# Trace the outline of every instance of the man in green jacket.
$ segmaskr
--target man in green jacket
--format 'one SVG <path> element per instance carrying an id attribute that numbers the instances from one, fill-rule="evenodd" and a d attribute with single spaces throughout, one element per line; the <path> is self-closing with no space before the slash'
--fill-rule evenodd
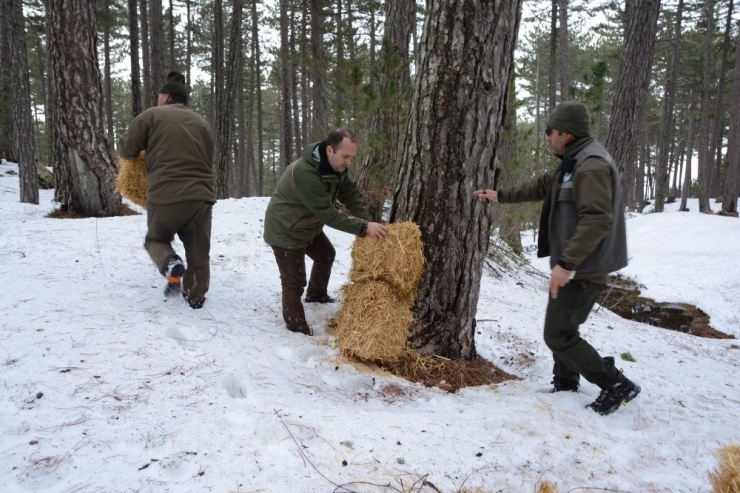
<path id="1" fill-rule="evenodd" d="M 134 158 L 144 150 L 148 185 L 147 219 L 148 229 L 144 245 L 154 263 L 168 282 L 165 293 L 168 297 L 181 292 L 192 308 L 201 308 L 210 282 L 210 246 L 212 215 L 212 206 L 216 203 L 213 169 L 213 146 L 208 122 L 188 107 L 189 92 L 182 73 L 171 71 L 159 92 L 157 106 L 146 110 L 132 120 L 127 130 L 119 140 L 118 153 L 125 158 Z M 185 247 L 187 268 L 171 246 L 176 233 Z"/>
<path id="2" fill-rule="evenodd" d="M 304 150 L 302 157 L 288 166 L 277 184 L 266 211 L 264 226 L 264 239 L 272 248 L 279 268 L 282 290 L 282 306 L 283 316 L 288 330 L 309 335 L 314 335 L 306 320 L 301 298 L 306 282 L 305 255 L 314 260 L 306 294 L 305 302 L 330 303 L 336 301 L 328 295 L 327 290 L 336 250 L 323 231 L 324 225 L 359 236 L 369 235 L 379 239 L 385 239 L 389 231 L 385 225 L 373 222 L 364 198 L 348 174 L 348 168 L 358 149 L 357 139 L 354 133 L 346 129 L 336 129 L 330 133 L 325 141 L 308 145 Z M 337 203 L 341 203 L 350 211 L 351 215 L 337 209 Z"/>
<path id="3" fill-rule="evenodd" d="M 641 389 L 616 369 L 613 357 L 603 357 L 579 334 L 579 327 L 586 319 L 598 296 L 605 290 L 609 274 L 627 265 L 625 222 L 619 174 L 610 155 L 590 134 L 590 117 L 587 107 L 580 102 L 567 101 L 554 108 L 547 121 L 546 138 L 549 145 L 561 162 L 560 166 L 517 188 L 499 190 L 477 190 L 474 195 L 485 201 L 506 203 L 544 200 L 540 227 L 538 257 L 550 256 L 551 271 L 549 300 L 545 319 L 544 338 L 554 357 L 553 392 L 578 390 L 580 376 L 603 389 L 596 400 L 587 407 L 603 415 L 610 414 L 637 396 Z"/>

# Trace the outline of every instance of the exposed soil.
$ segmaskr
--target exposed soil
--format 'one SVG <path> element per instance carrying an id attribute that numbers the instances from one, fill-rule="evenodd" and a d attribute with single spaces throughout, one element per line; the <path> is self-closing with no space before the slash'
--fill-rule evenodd
<path id="1" fill-rule="evenodd" d="M 735 335 L 729 335 L 712 328 L 709 324 L 710 317 L 696 306 L 684 303 L 660 302 L 641 296 L 640 286 L 629 279 L 618 276 L 613 276 L 608 289 L 599 300 L 600 304 L 624 318 L 700 337 L 720 339 L 734 339 Z"/>

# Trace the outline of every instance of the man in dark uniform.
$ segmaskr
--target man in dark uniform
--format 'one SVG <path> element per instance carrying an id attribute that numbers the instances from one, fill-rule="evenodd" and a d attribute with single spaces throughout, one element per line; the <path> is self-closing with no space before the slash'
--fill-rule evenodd
<path id="1" fill-rule="evenodd" d="M 545 319 L 544 338 L 554 357 L 553 392 L 578 390 L 580 376 L 603 389 L 597 399 L 587 406 L 600 414 L 610 414 L 637 396 L 641 389 L 616 369 L 613 357 L 603 357 L 579 334 L 579 327 L 586 319 L 598 296 L 605 290 L 609 274 L 627 265 L 625 221 L 619 174 L 609 153 L 590 134 L 590 117 L 587 107 L 580 102 L 567 101 L 554 108 L 547 121 L 546 136 L 549 145 L 561 162 L 560 166 L 517 188 L 475 191 L 474 195 L 485 201 L 508 203 L 544 200 L 540 228 L 538 257 L 551 257 L 550 295 Z"/>
<path id="2" fill-rule="evenodd" d="M 192 308 L 201 308 L 210 282 L 210 243 L 213 206 L 216 200 L 214 187 L 213 162 L 213 146 L 208 122 L 188 107 L 188 91 L 182 73 L 171 71 L 159 92 L 157 106 L 146 110 L 132 120 L 129 127 L 119 140 L 118 151 L 123 158 L 134 158 L 144 150 L 148 185 L 147 221 L 148 229 L 144 246 L 161 274 L 168 279 L 165 295 L 175 295 L 181 292 Z M 185 247 L 187 267 L 173 249 L 171 243 L 176 233 Z"/>

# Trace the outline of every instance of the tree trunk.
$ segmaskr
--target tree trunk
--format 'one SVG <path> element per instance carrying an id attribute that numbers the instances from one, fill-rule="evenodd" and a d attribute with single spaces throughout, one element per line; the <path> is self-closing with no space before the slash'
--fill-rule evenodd
<path id="1" fill-rule="evenodd" d="M 711 182 L 712 158 L 711 148 L 710 117 L 709 111 L 710 101 L 710 84 L 713 38 L 715 33 L 714 16 L 714 0 L 707 0 L 705 17 L 706 25 L 703 59 L 703 73 L 699 127 L 698 168 L 699 211 L 703 213 L 711 213 L 709 202 L 709 189 Z"/>
<path id="2" fill-rule="evenodd" d="M 191 4 L 191 0 L 185 0 L 186 8 L 186 65 L 185 69 L 186 73 L 186 83 L 192 87 L 191 72 L 191 65 L 192 43 L 192 27 Z"/>
<path id="3" fill-rule="evenodd" d="M 50 44 L 53 76 L 55 83 L 55 126 L 57 137 L 57 156 L 59 160 L 55 166 L 56 198 L 62 205 L 62 209 L 71 209 L 84 216 L 113 216 L 118 214 L 122 198 L 114 191 L 116 172 L 105 133 L 102 90 L 95 43 L 97 33 L 95 4 L 84 0 L 51 0 L 50 33 Z"/>
<path id="4" fill-rule="evenodd" d="M 688 136 L 687 152 L 686 155 L 683 186 L 681 194 L 681 201 L 679 211 L 688 211 L 687 204 L 687 200 L 690 194 L 691 189 L 692 159 L 693 157 L 695 117 L 695 105 L 692 101 L 689 111 Z"/>
<path id="5" fill-rule="evenodd" d="M 426 263 L 414 308 L 416 321 L 410 329 L 408 345 L 423 354 L 470 360 L 476 357 L 474 337 L 475 321 L 483 262 L 489 242 L 491 210 L 471 195 L 473 190 L 492 186 L 496 155 L 506 109 L 507 89 L 519 24 L 522 0 L 502 3 L 495 9 L 485 2 L 471 2 L 464 0 L 430 0 L 420 47 L 418 74 L 410 110 L 410 119 L 390 218 L 392 222 L 411 220 L 421 227 Z"/>
<path id="6" fill-rule="evenodd" d="M 10 153 L 19 166 L 20 194 L 20 202 L 38 204 L 39 200 L 35 142 L 33 138 L 34 128 L 31 106 L 28 60 L 23 12 L 23 6 L 21 0 L 3 0 L 3 13 L 0 17 L 4 24 L 0 35 L 7 38 L 2 44 L 9 56 L 2 56 L 2 62 L 9 61 L 9 101 L 11 119 L 9 123 L 10 131 Z"/>
<path id="7" fill-rule="evenodd" d="M 244 101 L 245 95 L 244 81 L 245 75 L 244 65 L 245 65 L 243 46 L 243 41 L 240 41 L 239 50 L 237 54 L 236 96 L 237 100 L 237 106 L 238 144 L 235 161 L 236 165 L 236 198 L 247 197 L 249 193 L 248 184 L 248 166 L 250 161 L 247 155 L 247 148 L 246 141 L 247 135 L 245 107 Z M 247 96 L 251 98 L 251 94 L 247 92 Z"/>
<path id="8" fill-rule="evenodd" d="M 311 39 L 312 61 L 313 101 L 313 113 L 311 133 L 314 138 L 324 135 L 328 128 L 326 90 L 327 83 L 326 76 L 326 65 L 323 41 L 323 27 L 322 0 L 310 0 L 311 12 Z"/>
<path id="9" fill-rule="evenodd" d="M 645 0 L 633 6 L 625 36 L 625 43 L 623 61 L 616 88 L 616 92 L 612 110 L 612 117 L 605 144 L 615 161 L 621 175 L 624 202 L 630 210 L 634 210 L 636 206 L 634 196 L 635 166 L 632 160 L 642 125 L 651 70 L 658 16 L 660 9 L 660 0 Z"/>
<path id="10" fill-rule="evenodd" d="M 160 87 L 165 82 L 166 74 L 164 67 L 164 38 L 163 27 L 162 0 L 150 0 L 150 17 L 151 21 L 150 25 L 151 41 L 151 76 L 149 92 L 150 106 L 157 106 L 158 92 Z"/>
<path id="11" fill-rule="evenodd" d="M 726 24 L 722 48 L 722 53 L 719 71 L 719 78 L 717 90 L 717 97 L 715 107 L 710 155 L 710 160 L 716 153 L 711 181 L 711 192 L 714 197 L 719 197 L 720 192 L 722 154 L 722 148 L 723 120 L 724 92 L 728 60 L 728 54 L 731 43 L 732 17 L 733 9 L 733 0 L 729 0 Z"/>
<path id="12" fill-rule="evenodd" d="M 372 215 L 375 221 L 381 221 L 384 202 L 390 193 L 398 167 L 402 132 L 405 130 L 406 112 L 410 87 L 409 48 L 411 30 L 415 23 L 416 7 L 415 0 L 389 0 L 386 4 L 386 29 L 382 44 L 378 71 L 379 77 L 376 88 L 377 99 L 376 112 L 370 124 L 370 133 L 367 153 L 360 166 L 358 184 L 365 195 Z"/>
<path id="13" fill-rule="evenodd" d="M 11 78 L 12 72 L 11 67 L 12 63 L 11 58 L 13 51 L 10 47 L 10 26 L 12 25 L 10 21 L 10 3 L 4 0 L 0 2 L 0 34 L 0 158 L 15 162 L 14 158 L 11 154 L 11 145 L 13 126 L 11 112 Z"/>
<path id="14" fill-rule="evenodd" d="M 280 169 L 286 169 L 293 160 L 292 124 L 291 107 L 292 100 L 291 91 L 291 66 L 288 30 L 289 30 L 288 5 L 288 0 L 279 0 L 280 16 L 280 58 L 281 76 L 280 80 L 281 88 L 281 100 L 280 105 L 281 109 L 280 128 L 280 156 L 281 164 Z"/>
<path id="15" fill-rule="evenodd" d="M 556 96 L 556 89 L 557 85 L 556 78 L 557 41 L 557 14 L 558 0 L 552 0 L 551 7 L 550 43 L 550 58 L 548 87 L 549 91 L 549 95 L 548 108 L 551 109 L 555 107 L 557 101 Z"/>
<path id="16" fill-rule="evenodd" d="M 666 74 L 666 85 L 661 122 L 660 139 L 658 145 L 658 157 L 656 163 L 656 179 L 655 212 L 663 212 L 665 200 L 668 195 L 669 165 L 668 154 L 671 137 L 674 133 L 674 118 L 679 55 L 684 1 L 679 0 L 676 15 L 672 45 L 671 61 Z"/>
<path id="17" fill-rule="evenodd" d="M 559 0 L 559 7 L 558 5 L 560 23 L 559 32 L 559 38 L 561 77 L 561 101 L 567 101 L 571 99 L 571 68 L 569 51 L 568 10 L 568 0 Z"/>
<path id="18" fill-rule="evenodd" d="M 737 204 L 740 191 L 740 141 L 736 138 L 728 138 L 729 142 L 727 154 L 727 166 L 725 174 L 725 180 L 723 192 L 722 207 L 722 214 L 738 216 L 738 209 Z M 740 135 L 740 56 L 736 56 L 740 53 L 740 32 L 737 37 L 736 50 L 736 55 L 733 84 L 729 136 L 735 136 Z"/>
<path id="19" fill-rule="evenodd" d="M 113 139 L 115 135 L 113 124 L 112 95 L 111 66 L 110 53 L 110 25 L 112 21 L 110 13 L 110 0 L 104 0 L 104 25 L 103 34 L 104 44 L 103 48 L 104 54 L 104 98 L 106 122 L 107 134 L 109 139 Z"/>
<path id="20" fill-rule="evenodd" d="M 169 44 L 169 70 L 177 70 L 178 68 L 175 53 L 175 21 L 173 9 L 173 0 L 169 0 L 168 18 L 169 30 L 169 34 L 168 38 Z M 187 82 L 189 83 L 189 79 Z"/>
<path id="21" fill-rule="evenodd" d="M 236 71 L 236 60 L 237 54 L 240 49 L 242 10 L 242 0 L 233 0 L 233 6 L 229 44 L 229 58 L 227 62 L 223 81 L 216 80 L 216 92 L 217 104 L 215 138 L 214 177 L 217 199 L 224 199 L 229 197 L 229 186 L 228 179 L 231 162 L 231 149 L 233 122 L 233 101 Z M 216 11 L 216 26 L 222 23 L 222 13 L 220 7 Z M 220 0 L 216 0 L 216 5 L 220 5 Z M 224 71 L 219 68 L 220 73 Z"/>
<path id="22" fill-rule="evenodd" d="M 143 68 L 143 79 L 142 83 L 143 93 L 143 103 L 144 109 L 148 108 L 152 106 L 152 97 L 151 92 L 152 82 L 150 50 L 149 33 L 149 29 L 148 0 L 139 0 L 141 19 L 141 41 Z"/>
<path id="23" fill-rule="evenodd" d="M 290 22 L 289 52 L 291 63 L 290 77 L 291 83 L 291 92 L 293 120 L 293 132 L 295 144 L 295 148 L 300 155 L 303 147 L 301 137 L 301 129 L 300 114 L 298 102 L 298 82 L 300 69 L 298 61 L 298 55 L 296 52 L 296 32 L 295 17 L 296 11 L 291 12 Z"/>
<path id="24" fill-rule="evenodd" d="M 137 0 L 128 0 L 129 16 L 129 29 L 131 72 L 132 119 L 140 114 L 142 110 L 141 95 L 141 81 L 139 51 L 139 38 L 137 4 Z"/>
<path id="25" fill-rule="evenodd" d="M 335 126 L 340 126 L 343 120 L 344 106 L 344 94 L 347 85 L 346 70 L 346 65 L 344 55 L 344 49 L 343 8 L 342 0 L 336 0 L 336 9 L 334 23 L 336 26 L 336 34 L 335 38 L 336 46 L 335 50 L 336 58 L 335 62 L 334 79 L 334 116 Z"/>
<path id="26" fill-rule="evenodd" d="M 252 6 L 252 17 L 253 65 L 254 80 L 257 103 L 257 138 L 258 142 L 257 155 L 255 162 L 257 169 L 257 196 L 264 196 L 264 165 L 263 161 L 264 151 L 263 120 L 262 90 L 261 65 L 259 39 L 259 19 L 256 5 L 258 0 L 254 0 Z"/>

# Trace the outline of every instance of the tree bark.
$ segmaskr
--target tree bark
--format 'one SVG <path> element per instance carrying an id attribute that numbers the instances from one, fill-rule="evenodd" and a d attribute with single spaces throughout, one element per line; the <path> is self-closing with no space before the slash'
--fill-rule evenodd
<path id="1" fill-rule="evenodd" d="M 365 195 L 372 215 L 375 221 L 381 221 L 385 201 L 390 194 L 398 167 L 402 132 L 405 131 L 406 111 L 410 88 L 409 45 L 412 28 L 415 24 L 416 8 L 415 0 L 389 0 L 386 4 L 386 25 L 377 72 L 379 76 L 375 92 L 377 96 L 376 111 L 370 124 L 370 134 L 366 157 L 362 161 L 359 171 L 358 185 Z"/>
<path id="2" fill-rule="evenodd" d="M 473 190 L 492 186 L 496 157 L 506 111 L 507 89 L 519 25 L 522 0 L 498 3 L 495 9 L 486 2 L 471 2 L 464 0 L 430 0 L 420 47 L 418 74 L 411 104 L 408 130 L 390 218 L 392 222 L 411 220 L 421 227 L 426 265 L 414 306 L 415 322 L 410 329 L 408 345 L 423 354 L 470 360 L 476 357 L 474 336 L 475 321 L 483 262 L 489 242 L 490 209 L 472 197 Z"/>
<path id="3" fill-rule="evenodd" d="M 714 0 L 707 0 L 705 17 L 706 25 L 703 59 L 703 71 L 699 127 L 698 168 L 699 211 L 703 213 L 712 213 L 709 201 L 709 190 L 711 182 L 712 159 L 711 146 L 710 116 L 709 112 L 710 100 L 710 83 L 712 56 L 712 45 L 715 32 L 714 15 Z"/>
<path id="4" fill-rule="evenodd" d="M 10 97 L 8 101 L 11 110 L 10 133 L 10 153 L 19 166 L 20 194 L 20 202 L 38 204 L 39 199 L 35 143 L 33 138 L 34 132 L 34 126 L 31 105 L 28 60 L 23 12 L 23 6 L 21 0 L 3 0 L 3 14 L 0 18 L 7 22 L 2 28 L 2 36 L 7 38 L 2 44 L 9 52 L 8 56 L 2 56 L 2 62 L 9 61 L 9 81 Z"/>
<path id="5" fill-rule="evenodd" d="M 727 166 L 725 174 L 725 180 L 723 192 L 722 209 L 722 214 L 738 216 L 738 209 L 737 204 L 740 191 L 740 141 L 736 138 L 729 138 L 729 142 L 727 154 Z M 735 136 L 740 135 L 740 56 L 736 55 L 733 84 L 729 136 Z M 736 54 L 740 53 L 740 32 L 737 37 L 736 50 Z"/>
<path id="6" fill-rule="evenodd" d="M 676 15 L 672 45 L 671 61 L 666 74 L 666 84 L 661 123 L 660 139 L 658 145 L 658 156 L 656 164 L 656 179 L 655 212 L 663 212 L 666 198 L 668 194 L 669 166 L 668 154 L 671 137 L 674 133 L 674 119 L 678 65 L 681 37 L 681 29 L 683 13 L 684 0 L 679 0 Z"/>
<path id="7" fill-rule="evenodd" d="M 104 7 L 103 45 L 104 57 L 104 98 L 106 122 L 107 133 L 109 140 L 114 138 L 112 94 L 110 42 L 110 25 L 112 21 L 110 11 L 110 0 L 104 0 Z"/>
<path id="8" fill-rule="evenodd" d="M 561 80 L 561 101 L 567 101 L 571 99 L 571 69 L 569 48 L 568 12 L 568 0 L 559 0 L 559 38 L 560 58 Z"/>
<path id="9" fill-rule="evenodd" d="M 323 37 L 323 16 L 322 12 L 323 0 L 310 0 L 312 66 L 313 98 L 313 113 L 311 133 L 314 138 L 318 138 L 326 133 L 328 126 L 326 85 L 327 87 L 326 72 L 326 66 Z"/>
<path id="10" fill-rule="evenodd" d="M 687 200 L 690 194 L 691 188 L 691 184 L 692 162 L 694 147 L 695 117 L 695 105 L 692 101 L 689 111 L 688 136 L 688 140 L 685 164 L 683 187 L 681 194 L 681 201 L 679 211 L 688 211 L 687 204 Z"/>
<path id="11" fill-rule="evenodd" d="M 151 49 L 151 59 L 150 63 L 151 67 L 151 77 L 149 91 L 150 106 L 157 106 L 158 92 L 160 87 L 165 82 L 166 74 L 164 67 L 164 38 L 163 27 L 162 0 L 150 0 L 150 17 L 151 21 L 150 25 L 151 41 L 150 47 Z"/>
<path id="12" fill-rule="evenodd" d="M 551 109 L 555 107 L 557 101 L 556 96 L 556 88 L 557 84 L 556 79 L 557 40 L 557 20 L 558 0 L 552 0 L 551 5 L 550 43 L 550 62 L 548 75 L 549 77 L 548 83 L 549 95 L 548 108 Z"/>
<path id="13" fill-rule="evenodd" d="M 178 70 L 178 68 L 175 53 L 175 19 L 173 9 L 173 0 L 169 0 L 168 19 L 169 37 L 168 35 L 169 47 L 169 70 Z"/>
<path id="14" fill-rule="evenodd" d="M 114 191 L 116 172 L 105 131 L 101 77 L 98 67 L 95 42 L 97 34 L 95 4 L 84 0 L 51 0 L 50 31 L 49 42 L 55 86 L 55 109 L 54 113 L 57 149 L 55 153 L 58 160 L 55 167 L 56 191 L 56 200 L 61 203 L 63 209 L 71 209 L 84 216 L 113 216 L 119 213 L 122 198 Z"/>
<path id="15" fill-rule="evenodd" d="M 139 0 L 141 19 L 141 41 L 143 68 L 143 79 L 142 83 L 143 93 L 143 105 L 144 109 L 148 108 L 152 106 L 152 97 L 151 92 L 152 82 L 150 49 L 149 34 L 149 29 L 148 0 Z"/>
<path id="16" fill-rule="evenodd" d="M 139 34 L 138 23 L 137 0 L 128 0 L 129 16 L 129 31 L 130 51 L 131 73 L 131 78 L 132 118 L 134 118 L 140 114 L 142 110 L 141 95 L 141 80 L 139 50 Z"/>
<path id="17" fill-rule="evenodd" d="M 658 16 L 660 9 L 660 0 L 645 0 L 633 6 L 625 36 L 625 41 L 623 61 L 616 88 L 616 92 L 612 110 L 612 118 L 607 135 L 605 146 L 613 157 L 621 175 L 624 202 L 630 210 L 634 210 L 636 205 L 634 192 L 635 174 L 635 165 L 632 159 L 638 141 L 643 119 L 652 64 Z"/>
<path id="18" fill-rule="evenodd" d="M 281 100 L 280 105 L 281 109 L 280 128 L 280 158 L 281 164 L 280 169 L 286 169 L 293 159 L 292 124 L 291 68 L 291 64 L 288 32 L 289 30 L 288 5 L 288 0 L 279 0 L 280 16 L 280 38 L 281 42 L 280 46 L 281 88 Z"/>
<path id="19" fill-rule="evenodd" d="M 723 109 L 724 103 L 724 93 L 728 60 L 728 54 L 731 43 L 732 17 L 733 11 L 733 0 L 729 0 L 726 21 L 726 26 L 723 39 L 721 60 L 719 71 L 719 79 L 717 89 L 712 134 L 711 146 L 709 155 L 711 160 L 716 155 L 716 157 L 711 175 L 711 192 L 714 197 L 720 197 L 720 192 L 722 153 L 722 145 L 723 121 L 724 113 Z"/>
<path id="20" fill-rule="evenodd" d="M 257 150 L 257 156 L 255 161 L 255 165 L 257 169 L 257 196 L 264 196 L 264 148 L 263 125 L 262 87 L 261 71 L 261 65 L 259 39 L 259 18 L 256 6 L 258 0 L 254 0 L 252 6 L 252 40 L 253 58 L 254 88 L 256 96 L 257 112 L 257 139 L 258 143 Z"/>

